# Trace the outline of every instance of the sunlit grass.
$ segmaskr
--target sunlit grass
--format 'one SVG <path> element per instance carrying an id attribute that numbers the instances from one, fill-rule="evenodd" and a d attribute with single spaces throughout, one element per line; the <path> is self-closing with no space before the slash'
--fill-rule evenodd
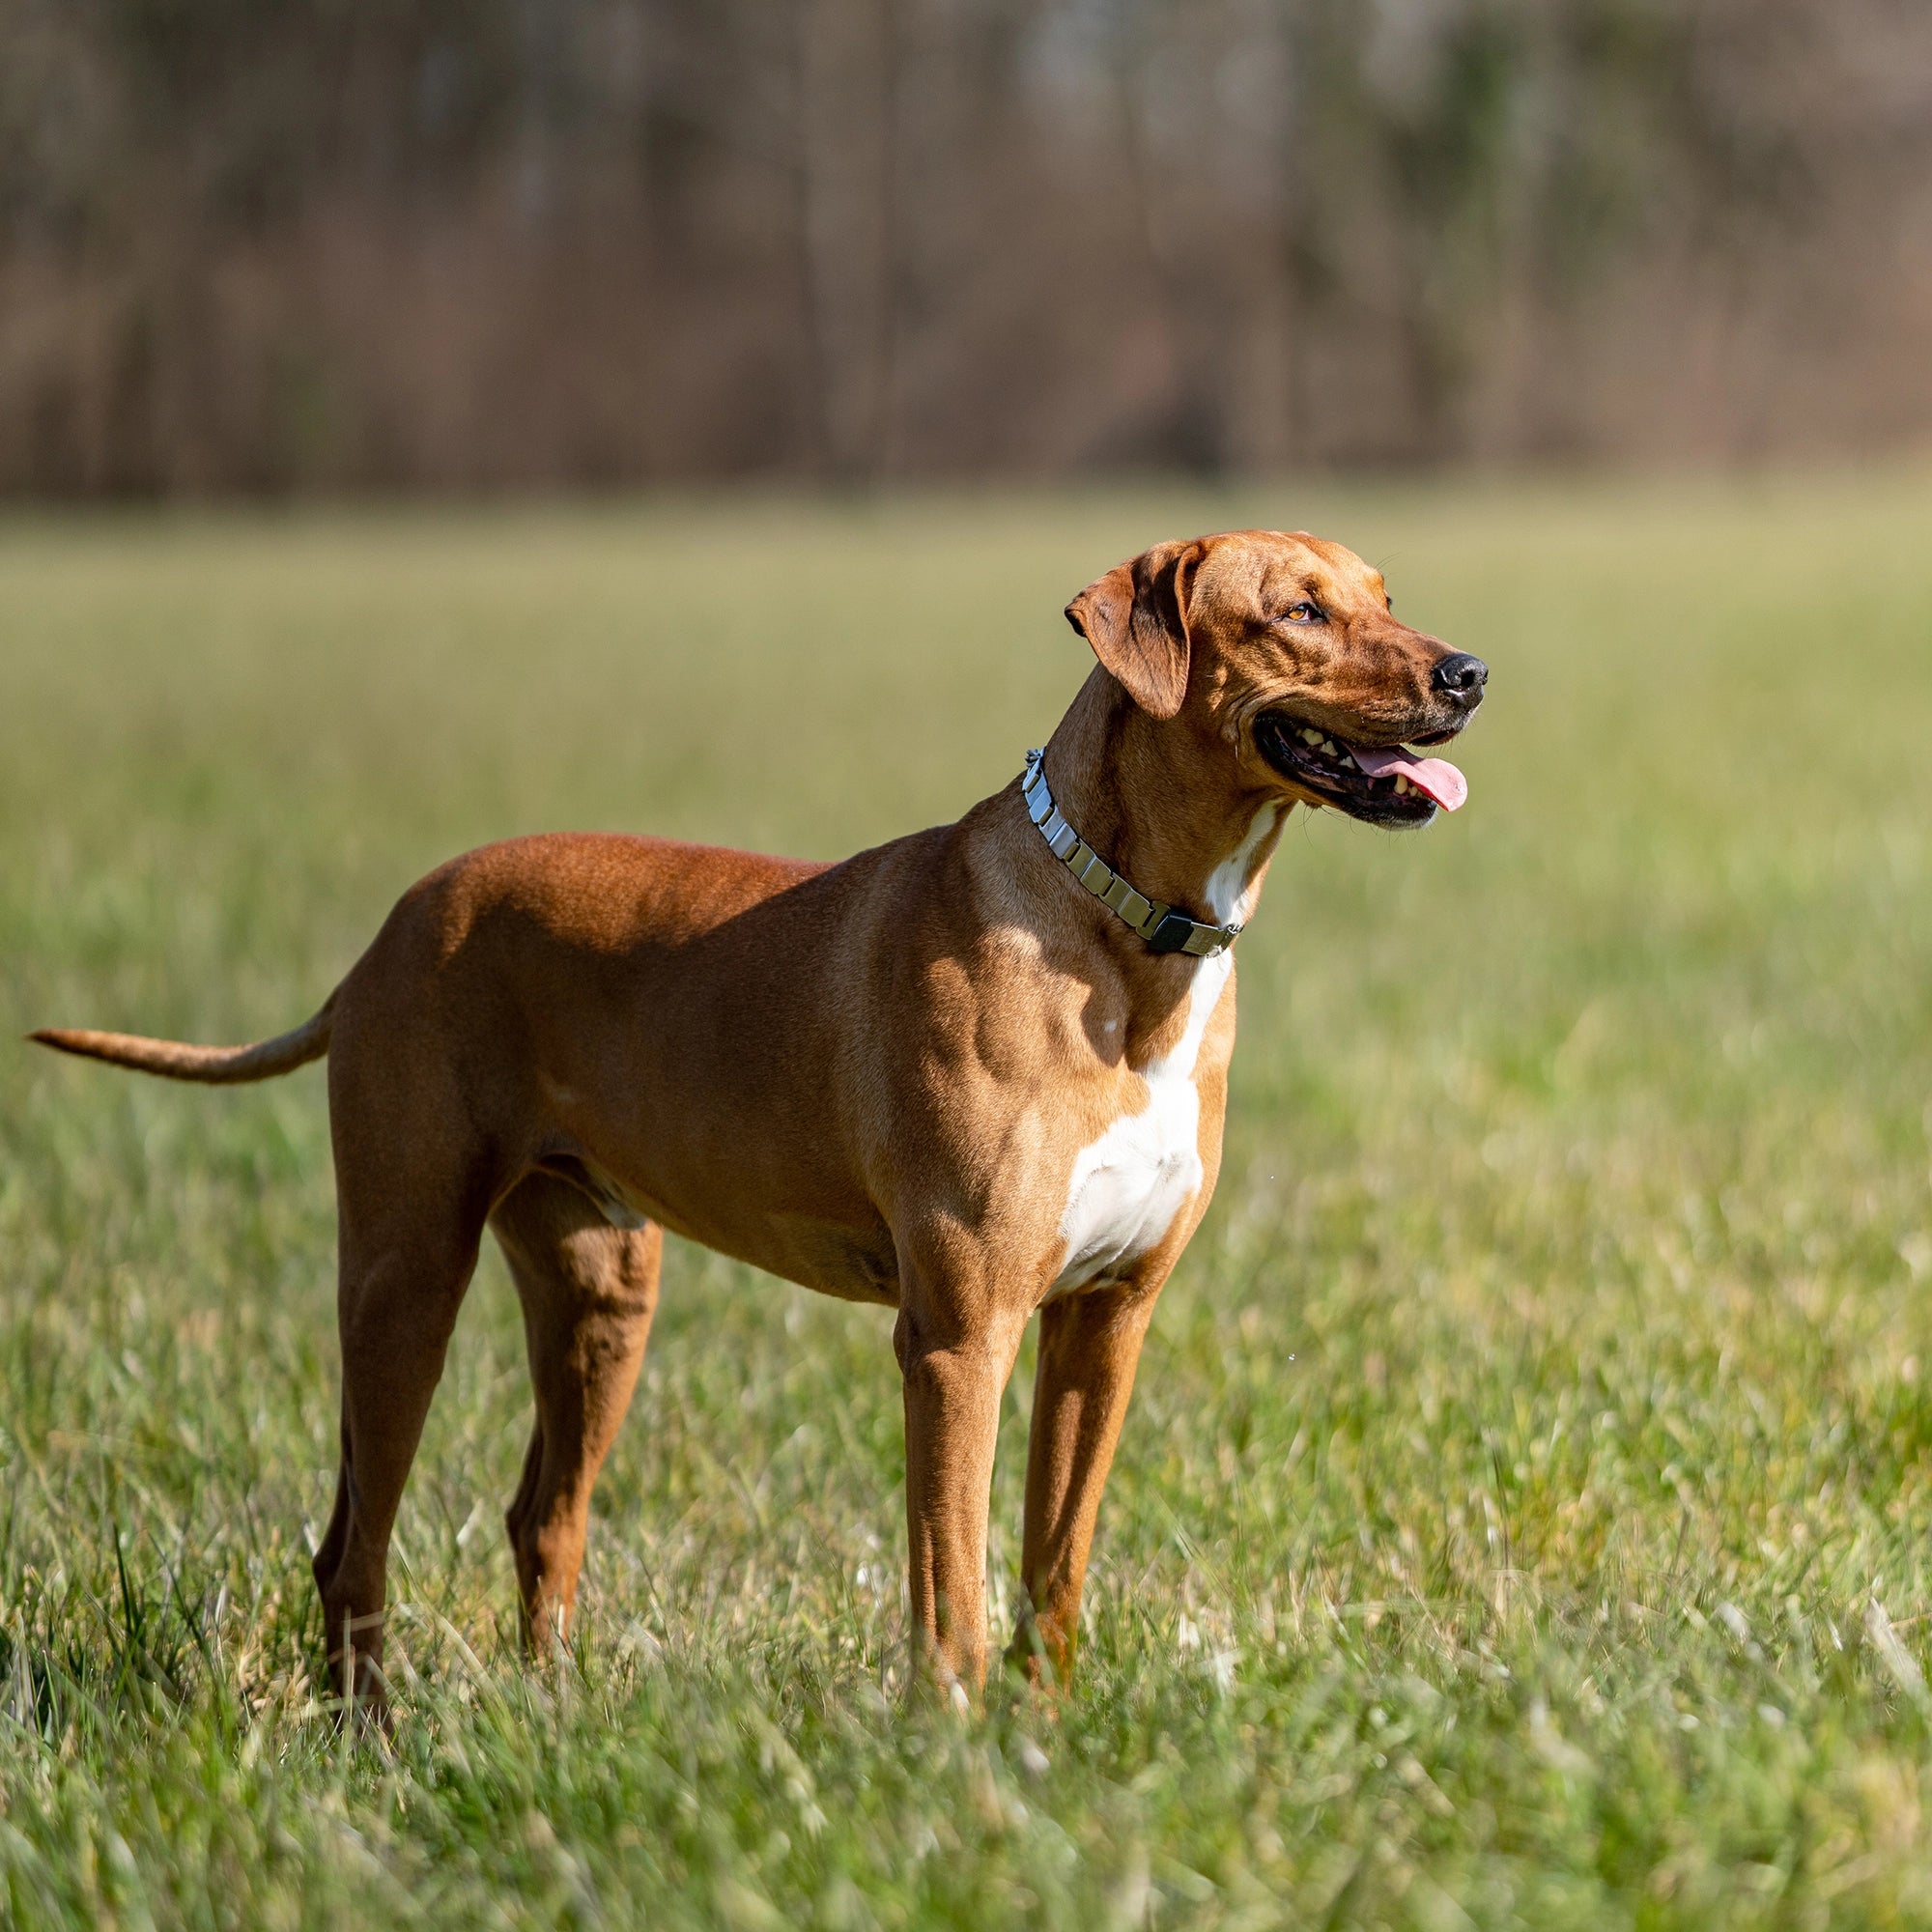
<path id="1" fill-rule="evenodd" d="M 1401 612 L 1492 661 L 1494 698 L 1466 747 L 1470 808 L 1412 838 L 1322 819 L 1292 828 L 1241 955 L 1241 1036 L 1221 1199 L 1163 1300 L 1101 1523 L 1080 1686 L 1057 1717 L 1001 1693 L 967 1725 L 903 1711 L 902 1449 L 888 1321 L 677 1247 L 644 1380 L 600 1490 L 578 1659 L 559 1676 L 522 1675 L 501 1519 L 529 1408 L 514 1298 L 493 1255 L 472 1291 L 398 1530 L 395 1739 L 353 1747 L 320 1708 L 307 1561 L 333 1472 L 332 1204 L 321 1077 L 212 1094 L 0 1050 L 0 1923 L 328 1924 L 1860 1925 L 1932 1921 L 1932 1707 L 1919 1675 L 1932 1603 L 1932 485 L 1911 478 L 1726 490 L 1559 488 L 667 507 L 0 525 L 0 1030 L 76 1022 L 248 1038 L 310 1012 L 412 878 L 461 846 L 541 827 L 627 827 L 830 856 L 958 812 L 1018 769 L 1086 668 L 1059 608 L 1092 574 L 1154 537 L 1243 522 L 1315 526 L 1386 566 Z M 1030 1366 L 1008 1395 L 990 1570 L 996 1626 L 1010 1625 Z"/>

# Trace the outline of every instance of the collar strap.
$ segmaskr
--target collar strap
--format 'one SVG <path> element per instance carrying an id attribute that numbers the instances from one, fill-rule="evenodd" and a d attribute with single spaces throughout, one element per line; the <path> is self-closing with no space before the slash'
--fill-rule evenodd
<path id="1" fill-rule="evenodd" d="M 1044 779 L 1042 751 L 1028 751 L 1022 791 L 1032 820 L 1055 856 L 1090 893 L 1145 940 L 1151 951 L 1159 953 L 1179 952 L 1198 957 L 1213 956 L 1227 950 L 1243 928 L 1238 923 L 1223 926 L 1201 923 L 1139 893 L 1082 839 L 1057 808 Z"/>

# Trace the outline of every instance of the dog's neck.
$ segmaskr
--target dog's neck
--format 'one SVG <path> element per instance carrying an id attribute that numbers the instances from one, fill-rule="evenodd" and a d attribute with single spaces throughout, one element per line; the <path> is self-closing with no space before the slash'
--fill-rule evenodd
<path id="1" fill-rule="evenodd" d="M 1191 705 L 1173 721 L 1158 721 L 1140 708 L 1110 674 L 1096 666 L 1045 747 L 1044 768 L 1055 803 L 1079 835 L 1140 893 L 1208 923 L 1247 923 L 1253 915 L 1269 860 L 1292 806 L 1280 793 L 1244 782 L 1232 746 L 1190 715 Z"/>

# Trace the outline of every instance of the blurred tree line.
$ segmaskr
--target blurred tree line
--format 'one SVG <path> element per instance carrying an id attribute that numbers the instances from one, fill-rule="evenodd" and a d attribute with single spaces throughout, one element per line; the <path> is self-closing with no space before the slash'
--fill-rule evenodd
<path id="1" fill-rule="evenodd" d="M 838 478 L 1577 457 L 1728 459 L 1895 444 L 1932 428 L 1932 8 L 1914 0 L 0 0 L 0 490 L 73 494 L 611 483 L 759 473 Z"/>

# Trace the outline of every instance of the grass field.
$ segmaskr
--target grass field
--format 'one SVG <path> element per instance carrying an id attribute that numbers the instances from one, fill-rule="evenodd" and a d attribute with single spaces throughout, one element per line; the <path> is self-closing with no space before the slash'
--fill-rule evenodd
<path id="1" fill-rule="evenodd" d="M 902 1448 L 888 1314 L 827 1302 L 686 1247 L 672 1252 L 646 1377 L 599 1492 L 579 1654 L 541 1681 L 519 1671 L 502 1513 L 520 1465 L 529 1410 L 515 1298 L 493 1252 L 472 1290 L 401 1520 L 390 1654 L 403 1713 L 392 1742 L 353 1743 L 319 1706 L 307 1551 L 330 1501 L 335 1443 L 331 1189 L 321 1073 L 233 1094 L 170 1088 L 0 1043 L 0 1921 L 14 1926 L 1868 1926 L 1932 1922 L 1932 479 L 1718 487 L 1294 491 L 816 507 L 784 504 L 0 523 L 0 1037 L 54 1022 L 250 1038 L 306 1016 L 411 880 L 451 851 L 518 830 L 600 825 L 831 856 L 956 812 L 1008 779 L 1086 669 L 1059 607 L 1099 569 L 1153 537 L 1240 522 L 1309 523 L 1385 565 L 1402 613 L 1491 660 L 1493 698 L 1465 747 L 1468 810 L 1406 838 L 1323 818 L 1291 828 L 1241 957 L 1241 1034 L 1220 1200 L 1164 1296 L 1100 1525 L 1081 1683 L 1057 1715 L 999 1688 L 967 1722 L 903 1707 Z M 1031 1354 L 1009 1390 L 989 1567 L 996 1630 L 1010 1629 Z"/>

